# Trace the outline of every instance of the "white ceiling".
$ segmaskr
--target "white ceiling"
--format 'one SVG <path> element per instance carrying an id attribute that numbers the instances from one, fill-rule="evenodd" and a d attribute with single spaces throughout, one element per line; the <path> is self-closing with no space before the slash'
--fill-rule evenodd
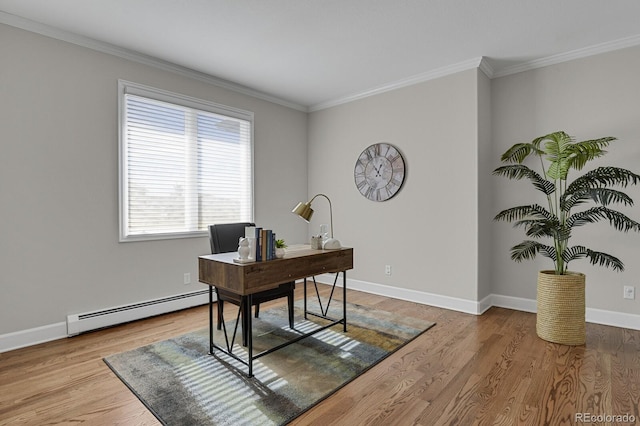
<path id="1" fill-rule="evenodd" d="M 146 55 L 230 82 L 256 92 L 311 110 L 406 82 L 416 81 L 467 67 L 485 56 L 489 73 L 496 76 L 611 49 L 640 44 L 640 0 L 246 0 L 0 0 L 0 22 L 55 35 L 65 34 L 78 35 L 90 45 L 95 41 Z"/>

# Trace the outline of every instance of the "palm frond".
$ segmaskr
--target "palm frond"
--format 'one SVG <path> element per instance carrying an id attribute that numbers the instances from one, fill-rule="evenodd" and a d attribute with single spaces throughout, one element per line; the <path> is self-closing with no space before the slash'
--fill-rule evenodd
<path id="1" fill-rule="evenodd" d="M 518 164 L 514 165 L 509 165 L 496 168 L 493 172 L 493 175 L 508 177 L 509 179 L 520 180 L 527 177 L 532 183 L 534 187 L 542 192 L 546 195 L 549 195 L 555 192 L 555 185 L 551 182 L 545 179 L 536 172 L 525 165 Z"/>
<path id="2" fill-rule="evenodd" d="M 572 246 L 574 247 L 569 247 L 564 250 L 561 255 L 562 259 L 567 263 L 573 260 L 584 258 L 586 258 L 589 250 L 583 246 Z"/>
<path id="3" fill-rule="evenodd" d="M 587 162 L 604 155 L 607 151 L 603 150 L 604 147 L 608 146 L 610 142 L 615 141 L 616 137 L 605 137 L 603 138 L 572 143 L 568 148 L 569 153 L 570 151 L 569 162 L 569 167 L 578 170 L 582 169 Z"/>
<path id="4" fill-rule="evenodd" d="M 588 223 L 594 223 L 604 219 L 608 219 L 611 226 L 612 226 L 617 230 L 627 232 L 631 230 L 634 231 L 640 231 L 640 223 L 637 222 L 631 219 L 622 213 L 603 206 L 598 206 L 587 210 L 575 213 L 568 218 L 566 222 L 568 227 L 570 228 L 584 225 Z"/>
<path id="5" fill-rule="evenodd" d="M 582 175 L 574 180 L 566 189 L 566 193 L 572 194 L 583 188 L 592 188 L 610 186 L 618 186 L 625 187 L 629 185 L 635 185 L 640 183 L 640 175 L 623 168 L 613 167 L 607 166 L 609 167 L 599 167 Z"/>
<path id="6" fill-rule="evenodd" d="M 607 217 L 601 212 L 602 207 L 595 207 L 590 209 L 583 211 L 575 213 L 567 218 L 567 226 L 571 227 L 575 227 L 582 226 L 588 223 L 595 223 Z"/>
<path id="7" fill-rule="evenodd" d="M 570 157 L 572 154 L 570 147 L 574 140 L 573 138 L 564 132 L 560 131 L 560 132 L 551 133 L 544 138 L 544 151 L 546 155 L 546 158 L 550 163 L 549 167 L 546 175 L 555 180 L 556 179 L 566 180 L 570 165 Z"/>
<path id="8" fill-rule="evenodd" d="M 624 271 L 624 265 L 621 260 L 616 257 L 606 253 L 594 251 L 583 246 L 574 246 L 569 248 L 568 248 L 562 253 L 562 257 L 565 261 L 567 263 L 572 260 L 584 258 L 589 258 L 591 264 L 611 268 L 616 271 Z"/>
<path id="9" fill-rule="evenodd" d="M 502 154 L 501 159 L 502 162 L 517 163 L 522 163 L 531 153 L 536 151 L 534 146 L 528 143 L 516 143 L 504 153 Z"/>
<path id="10" fill-rule="evenodd" d="M 511 248 L 511 259 L 520 263 L 523 260 L 527 260 L 534 259 L 538 253 L 550 258 L 555 261 L 556 259 L 556 252 L 554 248 L 540 243 L 536 241 L 527 240 Z"/>
<path id="11" fill-rule="evenodd" d="M 556 239 L 560 241 L 564 241 L 569 239 L 571 235 L 570 228 L 561 225 L 558 220 L 536 219 L 524 219 L 514 223 L 514 227 L 523 227 L 526 229 L 525 233 L 527 237 L 540 238 L 547 237 Z"/>
<path id="12" fill-rule="evenodd" d="M 605 253 L 589 250 L 587 256 L 590 260 L 590 263 L 594 265 L 605 266 L 603 267 L 611 268 L 615 271 L 624 271 L 624 265 L 621 260 L 614 256 Z"/>
<path id="13" fill-rule="evenodd" d="M 616 230 L 621 231 L 627 232 L 631 230 L 640 232 L 640 223 L 637 222 L 631 219 L 622 213 L 605 207 L 601 207 L 602 212 L 604 213 L 609 221 L 610 225 L 614 227 Z"/>
<path id="14" fill-rule="evenodd" d="M 540 205 L 535 204 L 533 205 L 515 207 L 504 210 L 497 214 L 494 218 L 495 221 L 514 221 L 528 219 L 545 219 L 549 221 L 558 221 L 557 217 Z"/>
<path id="15" fill-rule="evenodd" d="M 603 206 L 605 206 L 616 203 L 620 203 L 629 206 L 633 206 L 633 200 L 626 194 L 620 191 L 602 187 L 598 187 L 596 188 L 583 188 L 571 193 L 565 192 L 560 200 L 560 206 L 561 210 L 568 212 L 574 207 L 588 201 L 592 201 Z"/>

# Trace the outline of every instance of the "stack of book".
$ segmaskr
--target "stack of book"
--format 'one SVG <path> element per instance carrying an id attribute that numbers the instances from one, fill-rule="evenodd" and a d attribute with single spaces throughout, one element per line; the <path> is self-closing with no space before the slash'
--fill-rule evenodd
<path id="1" fill-rule="evenodd" d="M 264 229 L 261 227 L 250 226 L 245 228 L 245 238 L 249 238 L 251 250 L 248 258 L 258 261 L 263 261 L 276 259 L 275 248 L 276 235 L 271 229 Z"/>

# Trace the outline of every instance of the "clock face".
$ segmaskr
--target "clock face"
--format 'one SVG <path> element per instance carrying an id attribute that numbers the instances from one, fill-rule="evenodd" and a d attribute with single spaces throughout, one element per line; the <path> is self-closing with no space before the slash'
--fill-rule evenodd
<path id="1" fill-rule="evenodd" d="M 373 201 L 385 201 L 393 197 L 400 189 L 404 181 L 405 173 L 405 165 L 404 160 L 400 152 L 393 145 L 386 143 L 377 143 L 368 147 L 361 153 L 356 162 L 354 170 L 354 177 L 356 186 L 362 195 Z"/>

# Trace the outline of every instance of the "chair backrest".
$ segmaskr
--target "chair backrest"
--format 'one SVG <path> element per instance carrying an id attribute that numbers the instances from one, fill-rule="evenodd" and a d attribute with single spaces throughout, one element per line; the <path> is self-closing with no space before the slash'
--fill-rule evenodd
<path id="1" fill-rule="evenodd" d="M 240 223 L 233 223 L 209 225 L 209 236 L 212 254 L 231 252 L 238 250 L 238 246 L 239 238 L 245 236 L 245 227 L 250 226 L 255 226 L 255 223 L 245 222 Z"/>

